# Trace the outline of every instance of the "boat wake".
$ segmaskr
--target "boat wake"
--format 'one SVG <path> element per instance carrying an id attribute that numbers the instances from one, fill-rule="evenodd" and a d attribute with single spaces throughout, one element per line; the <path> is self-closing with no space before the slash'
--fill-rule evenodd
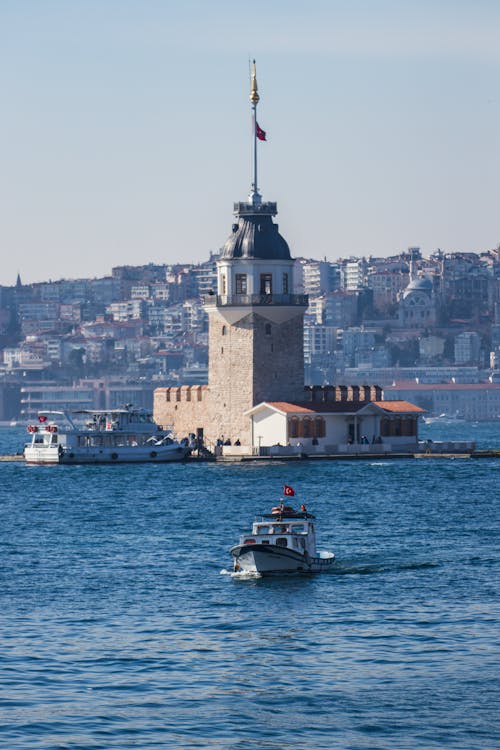
<path id="1" fill-rule="evenodd" d="M 222 569 L 220 572 L 221 575 L 226 575 L 236 580 L 250 580 L 262 578 L 261 574 L 257 572 L 233 571 L 232 570 Z"/>
<path id="2" fill-rule="evenodd" d="M 400 572 L 433 568 L 439 566 L 439 563 L 430 561 L 401 564 L 382 564 L 350 565 L 337 561 L 337 564 L 332 568 L 332 573 L 343 575 L 360 575 L 375 574 L 395 572 Z"/>

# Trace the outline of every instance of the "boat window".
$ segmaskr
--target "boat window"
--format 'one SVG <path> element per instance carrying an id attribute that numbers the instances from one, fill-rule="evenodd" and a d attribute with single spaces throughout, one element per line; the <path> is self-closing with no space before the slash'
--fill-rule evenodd
<path id="1" fill-rule="evenodd" d="M 283 537 L 280 537 L 276 539 L 276 545 L 282 547 L 287 547 L 288 545 L 287 539 Z"/>
<path id="2" fill-rule="evenodd" d="M 268 534 L 270 533 L 269 526 L 267 525 L 263 525 L 258 527 L 257 533 L 262 534 Z"/>
<path id="3" fill-rule="evenodd" d="M 58 443 L 58 436 L 56 434 L 52 434 L 51 439 L 51 444 L 53 444 L 53 445 Z"/>
<path id="4" fill-rule="evenodd" d="M 300 533 L 304 533 L 306 531 L 306 527 L 302 524 L 296 524 L 292 526 L 292 533 L 296 533 L 296 534 Z"/>

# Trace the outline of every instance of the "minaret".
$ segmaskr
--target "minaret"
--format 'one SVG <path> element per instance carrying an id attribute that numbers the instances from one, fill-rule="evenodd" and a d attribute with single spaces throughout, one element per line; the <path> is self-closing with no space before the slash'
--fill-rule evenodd
<path id="1" fill-rule="evenodd" d="M 249 443 L 250 422 L 244 412 L 263 401 L 302 401 L 304 397 L 303 318 L 308 303 L 307 296 L 295 294 L 293 287 L 293 260 L 287 243 L 280 234 L 273 218 L 277 213 L 277 203 L 263 201 L 258 189 L 257 174 L 257 140 L 264 135 L 257 122 L 258 90 L 255 63 L 252 70 L 250 98 L 253 120 L 253 180 L 248 201 L 235 203 L 232 231 L 223 248 L 217 266 L 218 282 L 217 295 L 206 297 L 206 308 L 209 315 L 209 382 L 210 398 L 216 406 L 218 433 Z"/>

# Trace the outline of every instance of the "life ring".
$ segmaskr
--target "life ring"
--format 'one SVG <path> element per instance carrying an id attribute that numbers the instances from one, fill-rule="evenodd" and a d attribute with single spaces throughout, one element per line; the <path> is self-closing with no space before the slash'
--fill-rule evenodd
<path id="1" fill-rule="evenodd" d="M 118 454 L 114 452 L 111 454 L 111 458 L 114 460 L 118 459 Z"/>
<path id="2" fill-rule="evenodd" d="M 152 458 L 156 458 L 157 456 L 157 452 L 155 451 L 151 451 L 150 456 Z"/>

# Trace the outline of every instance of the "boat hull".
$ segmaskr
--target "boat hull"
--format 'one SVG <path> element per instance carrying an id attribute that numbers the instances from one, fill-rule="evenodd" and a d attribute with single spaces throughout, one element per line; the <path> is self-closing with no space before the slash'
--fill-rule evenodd
<path id="1" fill-rule="evenodd" d="M 264 574 L 302 572 L 318 573 L 326 570 L 331 567 L 335 559 L 334 553 L 321 552 L 318 556 L 311 557 L 307 553 L 303 554 L 290 549 L 274 545 L 254 544 L 239 544 L 230 549 L 230 553 L 234 559 L 234 567 L 236 571 Z"/>
<path id="2" fill-rule="evenodd" d="M 130 463 L 159 463 L 181 461 L 189 454 L 189 449 L 183 446 L 146 448 L 128 446 L 107 450 L 94 449 L 86 450 L 66 448 L 63 452 L 55 448 L 35 448 L 27 447 L 24 453 L 26 462 L 30 464 L 44 465 L 67 464 L 99 464 Z"/>

